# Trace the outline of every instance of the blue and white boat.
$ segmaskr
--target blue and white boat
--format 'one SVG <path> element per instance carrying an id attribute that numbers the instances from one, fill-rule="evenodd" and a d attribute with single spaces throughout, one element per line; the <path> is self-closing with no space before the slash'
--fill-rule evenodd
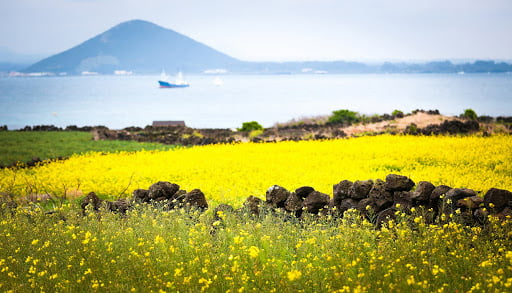
<path id="1" fill-rule="evenodd" d="M 189 87 L 189 83 L 183 80 L 183 77 L 181 72 L 179 72 L 175 81 L 174 82 L 170 82 L 168 77 L 164 70 L 161 75 L 160 80 L 158 81 L 160 88 L 180 88 Z"/>

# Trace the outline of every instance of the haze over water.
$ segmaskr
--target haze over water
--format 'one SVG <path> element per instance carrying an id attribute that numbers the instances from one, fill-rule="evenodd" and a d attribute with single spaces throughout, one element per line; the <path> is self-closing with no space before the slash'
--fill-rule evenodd
<path id="1" fill-rule="evenodd" d="M 344 109 L 354 110 L 364 114 L 377 114 L 390 113 L 396 109 L 408 112 L 417 109 L 438 109 L 444 115 L 458 115 L 468 108 L 474 109 L 479 115 L 502 116 L 512 116 L 512 74 L 363 74 L 355 75 L 222 75 L 223 85 L 218 87 L 214 83 L 214 76 L 201 75 L 185 77 L 192 86 L 181 89 L 160 89 L 157 84 L 158 76 L 89 76 L 33 78 L 0 78 L 0 125 L 6 125 L 11 129 L 21 128 L 27 125 L 85 126 L 104 125 L 112 129 L 118 129 L 130 126 L 147 126 L 154 120 L 184 120 L 188 126 L 206 128 L 231 128 L 240 127 L 242 122 L 255 120 L 267 127 L 296 118 L 320 115 L 329 115 L 333 110 Z"/>

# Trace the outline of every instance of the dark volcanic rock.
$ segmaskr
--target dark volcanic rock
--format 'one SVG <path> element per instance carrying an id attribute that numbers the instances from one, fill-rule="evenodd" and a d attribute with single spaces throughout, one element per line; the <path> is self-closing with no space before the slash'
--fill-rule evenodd
<path id="1" fill-rule="evenodd" d="M 108 208 L 110 211 L 117 212 L 124 214 L 125 214 L 130 207 L 129 201 L 125 199 L 120 199 L 113 202 L 108 202 Z"/>
<path id="2" fill-rule="evenodd" d="M 144 189 L 137 189 L 132 192 L 133 197 L 134 201 L 142 203 L 146 203 L 149 202 L 149 194 L 148 190 Z"/>
<path id="3" fill-rule="evenodd" d="M 452 120 L 450 121 L 446 120 L 440 124 L 433 124 L 419 130 L 420 134 L 429 135 L 436 134 L 434 135 L 444 134 L 461 134 L 470 133 L 478 131 L 480 128 L 478 121 L 470 120 L 464 122 L 456 120 Z"/>
<path id="4" fill-rule="evenodd" d="M 406 191 L 397 191 L 393 193 L 394 204 L 400 204 L 401 208 L 408 210 L 408 209 L 412 208 L 412 200 L 411 195 L 412 197 L 412 192 Z"/>
<path id="5" fill-rule="evenodd" d="M 503 210 L 496 214 L 496 215 L 499 219 L 503 221 L 509 219 L 509 220 L 512 219 L 512 209 L 509 207 L 505 207 Z"/>
<path id="6" fill-rule="evenodd" d="M 315 192 L 310 193 L 308 197 L 305 199 L 303 203 L 305 208 L 307 212 L 315 214 L 317 214 L 320 210 L 328 207 L 330 200 L 330 199 L 329 195 L 317 191 L 313 191 Z"/>
<path id="7" fill-rule="evenodd" d="M 335 210 L 335 213 L 337 213 L 340 215 L 341 215 L 345 212 L 350 209 L 357 209 L 358 205 L 359 202 L 355 200 L 350 198 L 345 198 L 347 199 L 343 199 L 339 204 L 339 205 L 334 206 Z"/>
<path id="8" fill-rule="evenodd" d="M 344 180 L 339 183 L 334 185 L 333 188 L 333 204 L 336 206 L 340 204 L 343 199 L 349 198 L 349 192 L 353 184 L 353 182 L 346 180 Z"/>
<path id="9" fill-rule="evenodd" d="M 311 192 L 315 191 L 313 187 L 307 186 L 302 186 L 304 187 L 300 187 L 295 190 L 296 195 L 301 199 L 305 199 Z"/>
<path id="10" fill-rule="evenodd" d="M 195 189 L 185 194 L 184 199 L 184 204 L 191 207 L 197 208 L 201 210 L 204 210 L 208 208 L 208 204 L 206 200 L 206 198 L 204 194 L 201 190 L 197 189 Z"/>
<path id="11" fill-rule="evenodd" d="M 427 181 L 420 181 L 415 191 L 413 192 L 412 197 L 413 202 L 416 204 L 422 205 L 429 204 L 431 195 L 435 188 L 435 186 L 431 183 Z"/>
<path id="12" fill-rule="evenodd" d="M 291 193 L 285 202 L 284 206 L 285 210 L 291 212 L 295 212 L 301 210 L 303 207 L 303 200 L 295 193 Z"/>
<path id="13" fill-rule="evenodd" d="M 102 204 L 103 200 L 100 199 L 94 192 L 90 192 L 83 200 L 81 204 L 81 207 L 84 212 L 88 205 L 91 205 L 93 209 L 93 210 L 98 211 Z"/>
<path id="14" fill-rule="evenodd" d="M 148 195 L 149 199 L 155 200 L 159 198 L 172 199 L 174 195 L 179 189 L 179 185 L 168 182 L 160 181 L 150 186 L 148 191 Z"/>
<path id="15" fill-rule="evenodd" d="M 469 209 L 473 210 L 479 208 L 480 206 L 484 201 L 484 199 L 478 196 L 473 196 L 464 198 L 458 200 L 456 204 L 456 207 L 465 209 Z"/>
<path id="16" fill-rule="evenodd" d="M 261 205 L 263 204 L 263 200 L 257 197 L 250 195 L 243 204 L 244 208 L 248 210 L 251 214 L 258 215 L 259 215 Z"/>
<path id="17" fill-rule="evenodd" d="M 368 195 L 370 191 L 373 186 L 373 181 L 371 180 L 367 180 L 363 181 L 355 181 L 349 191 L 349 197 L 353 199 L 359 200 L 368 197 Z"/>
<path id="18" fill-rule="evenodd" d="M 284 204 L 287 198 L 289 197 L 290 193 L 288 190 L 283 187 L 277 185 L 273 185 L 267 190 L 266 195 L 266 199 L 267 203 L 268 203 L 275 207 L 284 207 Z"/>
<path id="19" fill-rule="evenodd" d="M 386 190 L 391 191 L 409 191 L 414 187 L 415 183 L 409 178 L 405 176 L 393 174 L 390 174 L 386 176 Z"/>
<path id="20" fill-rule="evenodd" d="M 446 193 L 452 189 L 451 187 L 444 185 L 438 185 L 440 186 L 435 187 L 430 196 L 430 200 L 432 205 L 438 204 L 441 197 L 441 196 L 446 195 Z"/>
<path id="21" fill-rule="evenodd" d="M 489 211 L 500 212 L 507 206 L 512 207 L 512 192 L 502 189 L 492 188 L 488 190 L 484 197 L 484 202 L 485 206 Z"/>
<path id="22" fill-rule="evenodd" d="M 373 198 L 365 198 L 358 202 L 358 204 L 357 208 L 362 214 L 367 215 L 371 212 L 376 212 L 378 208 L 377 207 Z"/>
<path id="23" fill-rule="evenodd" d="M 393 208 L 389 208 L 384 210 L 379 213 L 376 220 L 376 224 L 378 228 L 381 228 L 383 224 L 387 223 L 387 222 L 396 220 L 396 214 L 397 209 Z"/>
<path id="24" fill-rule="evenodd" d="M 374 184 L 368 195 L 369 198 L 373 199 L 374 207 L 376 212 L 380 211 L 387 208 L 391 206 L 393 202 L 393 194 L 385 189 L 385 182 L 379 179 L 377 179 Z"/>
<path id="25" fill-rule="evenodd" d="M 452 209 L 455 209 L 458 201 L 464 198 L 475 196 L 476 196 L 476 192 L 470 189 L 460 188 L 455 188 L 451 189 L 447 192 L 444 200 L 447 202 Z"/>

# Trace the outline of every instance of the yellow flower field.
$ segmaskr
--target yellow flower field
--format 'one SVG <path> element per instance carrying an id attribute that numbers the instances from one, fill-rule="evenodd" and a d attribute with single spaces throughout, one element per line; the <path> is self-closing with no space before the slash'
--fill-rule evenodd
<path id="1" fill-rule="evenodd" d="M 512 190 L 512 138 L 508 135 L 487 137 L 446 137 L 396 136 L 384 135 L 352 139 L 254 144 L 213 145 L 164 151 L 123 152 L 112 154 L 91 153 L 84 155 L 75 155 L 68 160 L 55 162 L 33 168 L 16 170 L 6 169 L 0 171 L 0 191 L 22 196 L 32 193 L 49 193 L 59 196 L 66 190 L 80 189 L 84 194 L 93 191 L 105 198 L 130 197 L 133 189 L 146 188 L 158 181 L 168 181 L 179 184 L 182 189 L 190 190 L 196 188 L 201 189 L 211 203 L 229 203 L 239 206 L 248 195 L 264 197 L 266 189 L 275 183 L 291 190 L 307 184 L 320 191 L 332 195 L 332 185 L 344 179 L 355 180 L 384 179 L 387 174 L 394 173 L 408 176 L 416 182 L 429 181 L 436 185 L 444 184 L 460 188 L 464 187 L 484 192 L 491 187 Z"/>
<path id="2" fill-rule="evenodd" d="M 512 221 L 489 216 L 482 226 L 467 226 L 456 215 L 448 221 L 427 222 L 422 210 L 411 209 L 409 213 L 395 211 L 396 219 L 379 229 L 356 210 L 348 210 L 342 219 L 330 216 L 322 217 L 307 214 L 299 220 L 279 211 L 262 213 L 258 216 L 247 216 L 234 212 L 219 213 L 216 219 L 212 209 L 203 212 L 180 209 L 166 211 L 157 206 L 136 204 L 124 216 L 104 210 L 84 216 L 75 201 L 52 207 L 52 214 L 37 204 L 10 209 L 6 203 L 0 205 L 0 291 L 9 292 L 510 292 L 512 284 Z M 512 141 L 510 136 L 476 137 L 441 137 L 377 136 L 342 140 L 204 146 L 166 151 L 106 154 L 92 153 L 28 169 L 4 169 L 0 171 L 0 191 L 21 196 L 32 193 L 62 195 L 65 190 L 79 189 L 84 192 L 94 191 L 105 197 L 131 196 L 131 190 L 162 180 L 178 183 L 185 189 L 200 188 L 213 206 L 220 203 L 240 205 L 250 193 L 262 197 L 269 186 L 277 183 L 291 190 L 306 184 L 332 195 L 332 185 L 343 179 L 384 179 L 389 172 L 407 175 L 417 182 L 423 180 L 482 191 L 492 187 L 512 190 Z"/>

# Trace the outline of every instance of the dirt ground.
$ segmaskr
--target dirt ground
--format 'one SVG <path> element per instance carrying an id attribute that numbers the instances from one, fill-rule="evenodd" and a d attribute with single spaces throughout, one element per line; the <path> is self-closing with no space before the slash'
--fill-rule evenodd
<path id="1" fill-rule="evenodd" d="M 429 125 L 434 124 L 440 124 L 446 120 L 457 120 L 457 118 L 448 116 L 440 115 L 431 115 L 426 113 L 418 112 L 418 113 L 408 116 L 389 121 L 385 121 L 363 125 L 363 124 L 349 126 L 342 129 L 348 136 L 355 135 L 368 132 L 380 132 L 390 130 L 403 131 L 406 127 L 412 123 L 416 124 L 417 128 L 423 128 Z"/>

